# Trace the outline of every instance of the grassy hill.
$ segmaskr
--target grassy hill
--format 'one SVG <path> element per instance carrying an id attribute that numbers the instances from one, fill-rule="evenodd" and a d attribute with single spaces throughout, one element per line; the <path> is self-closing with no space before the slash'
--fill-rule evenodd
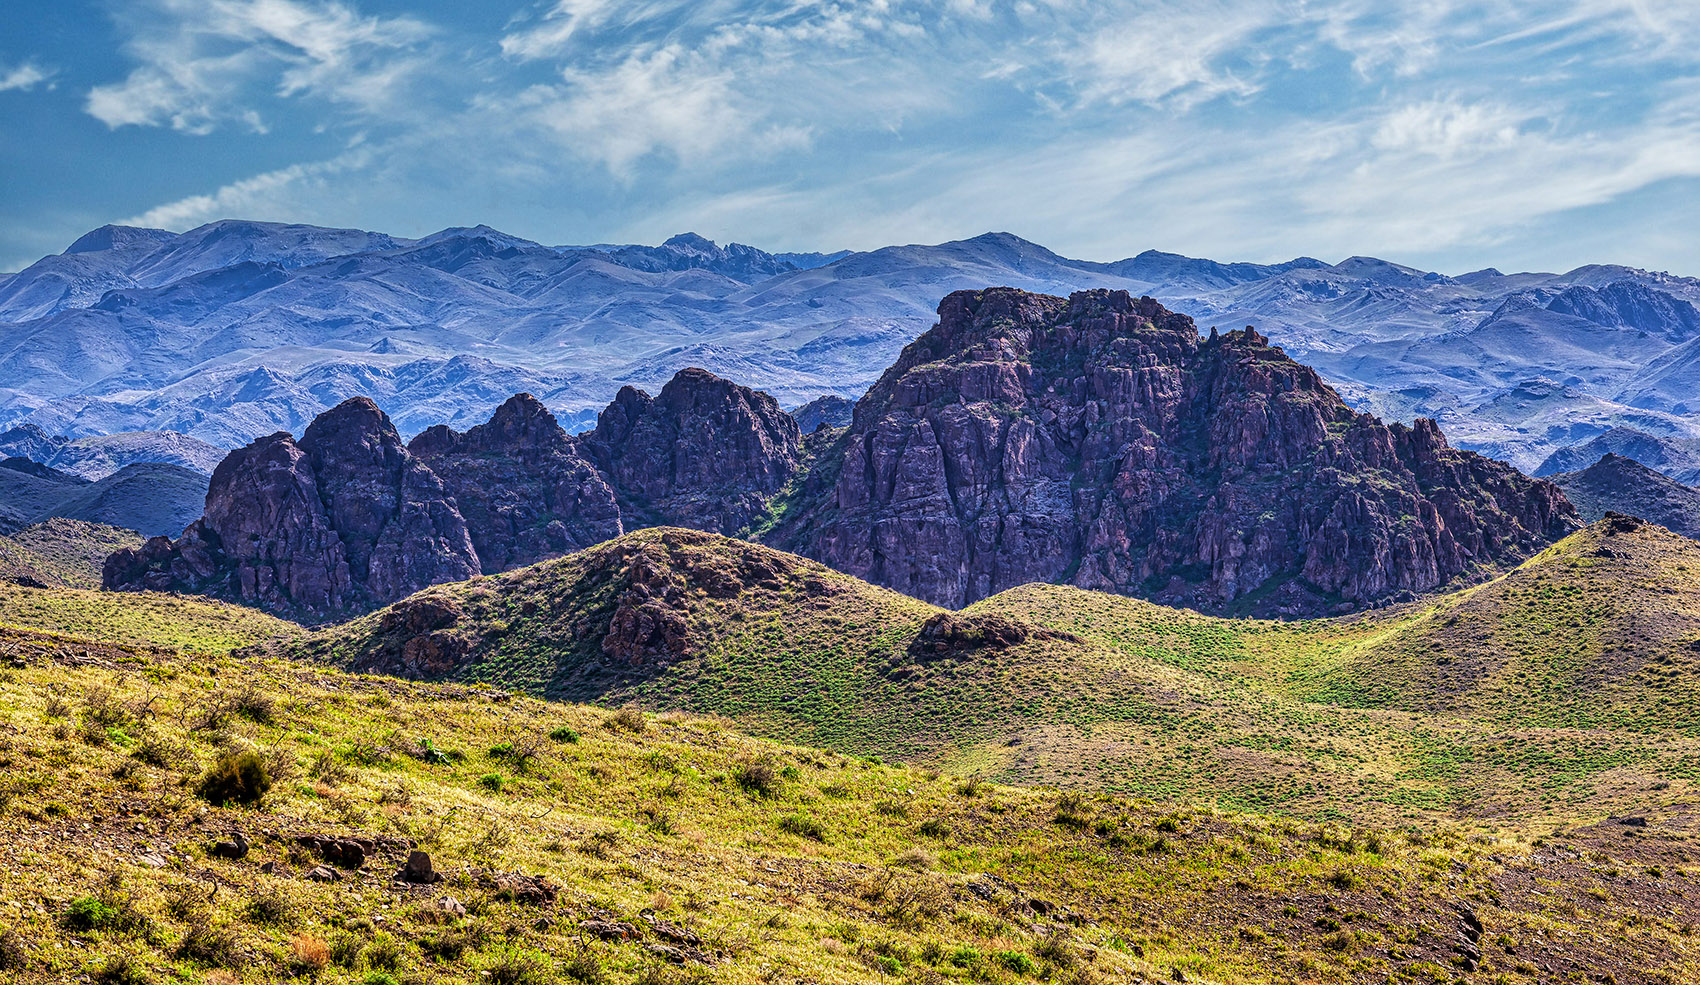
<path id="1" fill-rule="evenodd" d="M 264 638 L 271 630 L 219 607 L 165 597 L 40 593 L 72 599 L 90 629 L 128 635 L 132 646 L 4 628 L 0 692 L 0 978 L 29 982 L 240 984 L 289 980 L 380 985 L 405 982 L 586 983 L 1135 983 L 1690 981 L 1700 974 L 1691 927 L 1700 919 L 1700 817 L 1675 804 L 1624 823 L 1581 824 L 1538 838 L 1437 822 L 1403 831 L 1300 821 L 1179 804 L 994 785 L 837 753 L 747 738 L 722 720 L 550 703 L 477 684 L 405 682 L 203 646 L 179 653 L 172 642 Z M 860 643 L 902 634 L 875 619 L 929 618 L 926 611 L 803 566 L 770 572 L 777 593 L 845 602 L 839 637 Z M 206 781 L 245 759 L 271 783 L 257 803 L 238 803 Z M 933 623 L 932 642 L 1014 638 L 1016 622 Z M 555 592 L 600 576 L 583 557 L 532 572 L 533 586 Z M 428 852 L 442 882 L 413 886 L 390 878 L 413 848 Z M 641 569 L 660 558 L 666 532 L 602 550 Z M 445 592 L 496 619 L 497 586 L 489 579 Z M 714 550 L 712 570 L 741 577 L 775 559 Z M 320 839 L 363 840 L 358 860 L 333 843 L 335 882 L 307 878 L 328 852 Z M 660 581 L 653 569 L 602 584 L 623 594 Z M 240 860 L 217 853 L 239 831 L 251 845 Z M 579 619 L 597 610 L 586 601 L 548 614 Z M 706 545 L 673 538 L 682 563 Z M 32 609 L 14 596 L 4 606 L 14 623 Z M 689 596 L 706 613 L 729 597 Z M 145 604 L 155 615 L 144 629 L 130 611 Z"/>
<path id="2" fill-rule="evenodd" d="M 801 558 L 713 535 L 666 529 L 640 532 L 570 557 L 499 576 L 434 589 L 347 625 L 306 636 L 287 649 L 297 657 L 363 670 L 495 684 L 543 696 L 723 716 L 751 733 L 934 766 L 964 775 L 1366 823 L 1425 824 L 1444 818 L 1513 819 L 1544 828 L 1658 807 L 1691 795 L 1700 776 L 1700 708 L 1684 667 L 1694 636 L 1686 580 L 1700 547 L 1645 524 L 1585 530 L 1501 580 L 1433 602 L 1346 619 L 1289 623 L 1218 619 L 1129 599 L 1055 586 L 1025 586 L 954 614 L 875 588 Z M 1623 600 L 1596 625 L 1572 626 L 1573 607 Z M 1634 660 L 1600 640 L 1635 640 Z M 1492 669 L 1470 654 L 1507 653 Z M 1654 625 L 1660 604 L 1674 609 Z"/>
<path id="3" fill-rule="evenodd" d="M 28 580 L 47 586 L 95 589 L 100 588 L 102 564 L 109 555 L 119 549 L 141 545 L 143 538 L 136 532 L 106 525 L 62 518 L 53 518 L 24 529 L 8 537 L 0 537 L 0 579 L 11 581 Z"/>

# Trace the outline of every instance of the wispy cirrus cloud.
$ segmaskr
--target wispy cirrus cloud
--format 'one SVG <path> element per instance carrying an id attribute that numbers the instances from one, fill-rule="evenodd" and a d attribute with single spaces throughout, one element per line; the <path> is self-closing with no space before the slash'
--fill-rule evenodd
<path id="1" fill-rule="evenodd" d="M 433 33 L 427 24 L 414 18 L 365 16 L 341 2 L 304 0 L 156 0 L 130 12 L 137 20 L 124 52 L 137 64 L 122 82 L 94 87 L 88 94 L 85 111 L 109 126 L 166 126 L 191 134 L 207 134 L 224 122 L 237 121 L 263 131 L 265 115 L 258 107 L 271 99 L 312 96 L 354 111 L 377 114 L 400 103 L 407 76 L 421 64 L 413 50 Z"/>
<path id="2" fill-rule="evenodd" d="M 1563 240 L 1528 230 L 1560 228 L 1576 210 L 1622 208 L 1625 229 L 1642 217 L 1631 203 L 1673 181 L 1699 180 L 1700 7 L 1687 0 L 1585 0 L 1492 4 L 1455 0 L 790 0 L 522 0 L 480 28 L 372 12 L 367 0 L 139 0 L 122 15 L 124 74 L 89 91 L 86 110 L 111 127 L 169 127 L 190 135 L 243 127 L 304 149 L 207 183 L 207 190 L 135 210 L 137 220 L 171 227 L 242 212 L 425 232 L 424 225 L 488 221 L 536 239 L 581 242 L 656 235 L 684 226 L 782 248 L 861 247 L 1009 228 L 1073 253 L 1108 258 L 1154 245 L 1259 260 L 1304 253 L 1377 251 L 1469 265 L 1487 250 L 1554 251 Z"/>

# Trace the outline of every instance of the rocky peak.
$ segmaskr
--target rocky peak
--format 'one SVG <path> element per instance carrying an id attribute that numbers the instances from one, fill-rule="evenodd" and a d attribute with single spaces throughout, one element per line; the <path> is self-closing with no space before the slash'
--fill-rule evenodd
<path id="1" fill-rule="evenodd" d="M 681 371 L 654 397 L 632 387 L 623 388 L 582 441 L 619 495 L 623 511 L 636 522 L 627 526 L 670 524 L 728 534 L 747 528 L 797 471 L 801 463 L 801 433 L 795 421 L 767 394 L 734 384 L 702 369 L 690 368 Z"/>
<path id="2" fill-rule="evenodd" d="M 108 590 L 173 589 L 225 597 L 311 621 L 357 611 L 394 600 L 435 583 L 469 578 L 480 566 L 464 521 L 435 475 L 406 451 L 388 418 L 370 400 L 356 397 L 319 416 L 298 443 L 286 431 L 267 436 L 231 453 L 217 466 L 208 489 L 206 513 L 175 542 L 158 537 L 137 551 L 121 551 L 108 560 L 102 581 Z"/>
<path id="3" fill-rule="evenodd" d="M 1432 420 L 1404 429 L 1354 412 L 1316 375 L 1249 328 L 1201 340 L 1191 319 L 1120 291 L 1089 291 L 1063 299 L 1002 288 L 952 294 L 939 306 L 939 324 L 915 342 L 858 404 L 850 429 L 825 455 L 771 540 L 857 576 L 953 608 L 1028 581 L 1053 581 L 1206 608 L 1301 614 L 1347 609 L 1477 576 L 1574 528 L 1575 516 L 1556 489 L 1494 462 L 1449 448 Z"/>
<path id="4" fill-rule="evenodd" d="M 441 479 L 446 493 L 466 519 L 484 571 L 493 573 L 573 551 L 622 534 L 625 530 L 613 488 L 586 455 L 580 442 L 564 432 L 550 411 L 531 394 L 521 393 L 504 402 L 486 423 L 459 434 L 445 426 L 434 427 L 416 437 L 408 449 Z"/>

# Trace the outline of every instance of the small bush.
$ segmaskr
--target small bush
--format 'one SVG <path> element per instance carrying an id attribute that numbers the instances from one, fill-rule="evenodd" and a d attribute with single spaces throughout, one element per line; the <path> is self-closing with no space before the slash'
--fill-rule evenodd
<path id="1" fill-rule="evenodd" d="M 238 941 L 233 930 L 226 926 L 215 926 L 200 921 L 191 925 L 180 941 L 175 951 L 177 957 L 210 966 L 227 967 L 234 965 L 239 960 Z"/>
<path id="2" fill-rule="evenodd" d="M 106 900 L 91 896 L 75 899 L 70 903 L 62 919 L 67 928 L 80 931 L 89 931 L 109 929 L 117 924 L 119 916 L 118 909 Z"/>
<path id="3" fill-rule="evenodd" d="M 968 968 L 976 965 L 983 959 L 979 951 L 971 946 L 964 945 L 956 948 L 948 954 L 948 962 L 952 965 L 959 968 Z"/>
<path id="4" fill-rule="evenodd" d="M 402 959 L 402 944 L 386 932 L 380 932 L 375 935 L 365 951 L 366 962 L 373 967 L 392 971 L 398 969 Z"/>
<path id="5" fill-rule="evenodd" d="M 359 965 L 364 949 L 364 941 L 355 934 L 345 933 L 335 938 L 329 945 L 329 956 L 331 961 L 340 967 L 352 969 Z"/>
<path id="6" fill-rule="evenodd" d="M 353 772 L 331 749 L 319 751 L 309 766 L 309 775 L 330 786 L 337 786 L 352 779 Z"/>
<path id="7" fill-rule="evenodd" d="M 996 952 L 992 957 L 995 963 L 1007 970 L 1017 974 L 1030 975 L 1036 973 L 1037 967 L 1034 961 L 1026 954 L 1015 951 Z"/>
<path id="8" fill-rule="evenodd" d="M 263 890 L 251 898 L 245 909 L 248 919 L 255 924 L 270 926 L 280 926 L 288 924 L 292 918 L 292 903 L 281 888 L 275 886 Z"/>
<path id="9" fill-rule="evenodd" d="M 95 971 L 91 974 L 91 981 L 99 985 L 150 985 L 152 979 L 141 962 L 128 954 L 111 957 Z"/>
<path id="10" fill-rule="evenodd" d="M 801 814 L 789 814 L 779 819 L 777 826 L 782 830 L 792 834 L 825 843 L 827 839 L 825 830 L 817 820 Z"/>
<path id="11" fill-rule="evenodd" d="M 934 818 L 922 822 L 917 829 L 921 835 L 932 838 L 941 839 L 948 837 L 950 833 L 950 828 L 942 819 Z"/>
<path id="12" fill-rule="evenodd" d="M 532 950 L 522 950 L 506 953 L 487 969 L 491 985 L 548 985 L 554 978 L 548 959 L 540 953 Z"/>
<path id="13" fill-rule="evenodd" d="M 276 719 L 276 702 L 272 696 L 251 684 L 229 696 L 229 705 L 233 713 L 246 718 L 258 724 L 273 724 Z"/>
<path id="14" fill-rule="evenodd" d="M 272 787 L 272 780 L 265 763 L 258 753 L 251 751 L 227 752 L 203 775 L 196 792 L 209 802 L 220 805 L 232 803 L 258 804 Z"/>
<path id="15" fill-rule="evenodd" d="M 580 740 L 580 734 L 570 727 L 562 724 L 549 733 L 549 738 L 556 742 L 566 744 L 577 744 Z"/>
<path id="16" fill-rule="evenodd" d="M 762 797 L 771 796 L 776 790 L 778 783 L 778 776 L 770 759 L 764 758 L 757 760 L 747 760 L 740 763 L 734 774 L 734 778 L 739 787 L 749 794 Z"/>
<path id="17" fill-rule="evenodd" d="M 630 732 L 635 734 L 646 731 L 648 724 L 647 718 L 640 709 L 628 706 L 613 713 L 605 722 L 605 726 L 613 730 Z"/>
<path id="18" fill-rule="evenodd" d="M 489 773 L 479 778 L 478 782 L 480 786 L 494 793 L 500 793 L 504 788 L 506 781 L 504 777 L 498 773 Z"/>
<path id="19" fill-rule="evenodd" d="M 330 962 L 330 949 L 328 944 L 320 938 L 310 935 L 302 934 L 294 937 L 291 942 L 291 950 L 292 962 L 296 968 L 310 972 L 316 972 L 325 968 Z"/>
<path id="20" fill-rule="evenodd" d="M 135 760 L 159 768 L 181 767 L 191 762 L 192 754 L 188 747 L 180 742 L 175 742 L 151 731 L 143 734 L 130 754 Z"/>

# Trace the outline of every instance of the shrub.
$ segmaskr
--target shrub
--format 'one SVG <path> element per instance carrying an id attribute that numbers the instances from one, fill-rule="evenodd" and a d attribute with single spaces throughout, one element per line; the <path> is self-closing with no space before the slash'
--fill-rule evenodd
<path id="1" fill-rule="evenodd" d="M 375 935 L 365 951 L 365 956 L 368 964 L 376 968 L 394 971 L 399 967 L 402 957 L 402 944 L 386 932 L 380 932 Z"/>
<path id="2" fill-rule="evenodd" d="M 326 967 L 330 962 L 330 950 L 328 944 L 320 938 L 310 935 L 302 934 L 294 937 L 291 942 L 292 963 L 298 968 L 310 972 L 316 972 Z"/>
<path id="3" fill-rule="evenodd" d="M 274 886 L 261 891 L 251 898 L 246 908 L 246 913 L 250 921 L 257 924 L 269 926 L 277 926 L 286 925 L 292 918 L 292 905 L 286 894 L 278 887 Z"/>
<path id="4" fill-rule="evenodd" d="M 499 793 L 502 791 L 506 782 L 504 777 L 498 773 L 488 773 L 478 779 L 479 785 L 492 792 Z"/>
<path id="5" fill-rule="evenodd" d="M 128 954 L 111 957 L 92 974 L 91 981 L 99 985 L 150 985 L 152 979 L 141 962 Z"/>
<path id="6" fill-rule="evenodd" d="M 629 706 L 614 712 L 604 723 L 606 727 L 618 731 L 624 731 L 632 733 L 641 733 L 646 731 L 648 723 L 646 717 L 640 709 Z"/>
<path id="7" fill-rule="evenodd" d="M 1028 975 L 1034 974 L 1037 970 L 1035 962 L 1026 954 L 1015 951 L 996 952 L 992 957 L 995 963 L 1007 970 L 1014 973 Z"/>
<path id="8" fill-rule="evenodd" d="M 817 820 L 801 814 L 789 814 L 779 819 L 777 826 L 782 830 L 795 835 L 824 843 L 827 839 L 825 830 Z"/>
<path id="9" fill-rule="evenodd" d="M 272 787 L 272 780 L 264 761 L 257 752 L 249 750 L 240 752 L 226 752 L 204 775 L 197 788 L 198 794 L 209 802 L 221 805 L 230 803 L 257 804 Z"/>
<path id="10" fill-rule="evenodd" d="M 87 931 L 107 929 L 116 926 L 119 916 L 118 909 L 106 900 L 95 897 L 80 897 L 70 903 L 63 917 L 64 926 L 74 930 Z"/>
<path id="11" fill-rule="evenodd" d="M 740 763 L 734 774 L 734 778 L 739 787 L 746 792 L 756 796 L 770 796 L 775 792 L 778 782 L 778 775 L 774 769 L 771 760 L 765 758 L 757 760 L 747 760 Z"/>
<path id="12" fill-rule="evenodd" d="M 251 684 L 229 696 L 229 703 L 233 713 L 245 717 L 258 724 L 272 724 L 276 718 L 276 703 L 273 697 Z"/>
<path id="13" fill-rule="evenodd" d="M 574 744 L 580 741 L 579 733 L 568 726 L 562 725 L 549 732 L 549 738 L 554 741 L 565 744 Z"/>
<path id="14" fill-rule="evenodd" d="M 178 957 L 206 965 L 226 967 L 233 965 L 239 958 L 237 937 L 229 927 L 211 925 L 204 922 L 192 923 L 178 944 L 175 952 Z"/>
<path id="15" fill-rule="evenodd" d="M 553 978 L 549 960 L 539 952 L 528 950 L 507 952 L 487 969 L 491 985 L 549 985 Z"/>
<path id="16" fill-rule="evenodd" d="M 922 822 L 918 828 L 918 832 L 924 836 L 941 840 L 950 834 L 950 828 L 942 819 L 934 818 Z"/>
<path id="17" fill-rule="evenodd" d="M 978 964 L 981 960 L 982 956 L 976 949 L 970 946 L 964 945 L 956 948 L 948 954 L 948 960 L 951 965 L 960 968 L 967 968 Z"/>
<path id="18" fill-rule="evenodd" d="M 356 934 L 346 933 L 335 938 L 329 945 L 329 956 L 331 961 L 341 967 L 353 969 L 358 966 L 364 949 L 364 942 Z"/>
<path id="19" fill-rule="evenodd" d="M 168 768 L 189 763 L 192 755 L 188 747 L 183 743 L 170 740 L 154 732 L 145 732 L 129 755 L 140 762 L 159 768 Z"/>

